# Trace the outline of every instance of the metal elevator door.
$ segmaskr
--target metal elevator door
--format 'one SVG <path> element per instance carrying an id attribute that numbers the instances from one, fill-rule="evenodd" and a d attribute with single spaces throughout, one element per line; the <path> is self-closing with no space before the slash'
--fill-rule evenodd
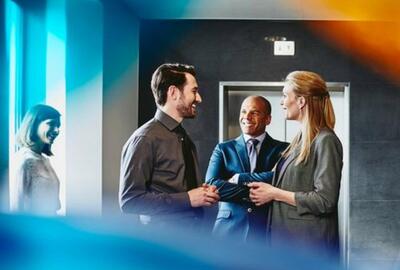
<path id="1" fill-rule="evenodd" d="M 223 128 L 224 132 L 222 139 L 223 140 L 235 138 L 241 134 L 239 123 L 239 116 L 241 104 L 245 98 L 251 95 L 258 95 L 263 96 L 270 101 L 272 109 L 272 119 L 271 123 L 265 130 L 274 138 L 278 140 L 290 142 L 298 132 L 300 127 L 299 123 L 295 121 L 289 121 L 285 120 L 283 110 L 281 109 L 280 102 L 282 94 L 282 86 L 265 86 L 264 89 L 251 89 L 255 87 L 244 86 L 240 89 L 228 90 L 225 97 L 227 103 L 224 105 L 226 106 L 224 118 L 224 124 Z M 336 119 L 335 132 L 343 143 L 344 135 L 344 108 L 344 91 L 337 91 L 340 89 L 336 88 L 330 91 L 331 100 L 334 108 Z"/>

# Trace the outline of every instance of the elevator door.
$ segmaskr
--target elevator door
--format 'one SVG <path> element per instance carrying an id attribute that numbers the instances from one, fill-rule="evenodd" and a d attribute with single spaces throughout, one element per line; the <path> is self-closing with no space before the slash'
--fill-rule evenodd
<path id="1" fill-rule="evenodd" d="M 257 95 L 264 96 L 271 104 L 272 110 L 271 114 L 272 118 L 271 124 L 267 126 L 266 131 L 274 138 L 278 140 L 290 142 L 298 132 L 300 127 L 298 121 L 289 121 L 285 120 L 283 110 L 281 109 L 280 102 L 282 95 L 282 87 L 267 87 L 262 90 L 247 89 L 244 86 L 243 90 L 238 90 L 228 91 L 226 97 L 227 104 L 225 104 L 226 108 L 226 114 L 223 129 L 225 131 L 220 139 L 225 140 L 235 138 L 241 134 L 239 123 L 239 116 L 241 104 L 245 98 L 251 95 Z M 330 91 L 331 100 L 334 108 L 336 119 L 335 131 L 340 140 L 343 142 L 344 136 L 344 91 Z"/>

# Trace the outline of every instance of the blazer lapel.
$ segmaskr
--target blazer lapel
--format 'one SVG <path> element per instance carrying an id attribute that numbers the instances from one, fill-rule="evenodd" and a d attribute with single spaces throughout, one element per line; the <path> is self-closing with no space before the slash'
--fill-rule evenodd
<path id="1" fill-rule="evenodd" d="M 242 166 L 243 172 L 250 172 L 250 164 L 245 143 L 243 135 L 240 135 L 236 140 L 235 148 L 240 160 Z"/>
<path id="2" fill-rule="evenodd" d="M 266 164 L 269 156 L 269 151 L 271 150 L 272 144 L 271 146 L 272 139 L 268 134 L 267 132 L 266 135 L 261 145 L 260 151 L 257 158 L 257 163 L 255 172 L 259 170 L 259 168 L 264 168 L 264 164 Z"/>
<path id="3" fill-rule="evenodd" d="M 294 161 L 297 156 L 296 154 L 293 154 L 288 157 L 288 158 L 284 163 L 279 172 L 279 176 L 278 174 L 277 176 L 275 172 L 275 176 L 273 180 L 273 186 L 274 186 L 278 187 L 280 184 L 282 180 L 284 174 L 289 164 L 290 164 Z M 282 161 L 283 157 L 281 157 L 278 162 L 278 164 Z"/>

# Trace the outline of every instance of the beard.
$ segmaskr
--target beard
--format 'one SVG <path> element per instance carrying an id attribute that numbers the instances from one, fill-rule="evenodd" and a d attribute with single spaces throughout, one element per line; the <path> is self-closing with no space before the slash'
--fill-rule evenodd
<path id="1" fill-rule="evenodd" d="M 181 105 L 178 105 L 177 109 L 181 117 L 186 118 L 195 118 L 196 114 L 196 112 L 192 107 L 192 105 L 185 106 L 184 104 L 179 104 Z"/>
<path id="2" fill-rule="evenodd" d="M 177 107 L 177 110 L 182 118 L 195 118 L 196 116 L 196 109 L 192 107 L 193 104 L 197 104 L 195 102 L 191 103 L 187 105 L 186 105 L 182 99 L 181 100 Z"/>

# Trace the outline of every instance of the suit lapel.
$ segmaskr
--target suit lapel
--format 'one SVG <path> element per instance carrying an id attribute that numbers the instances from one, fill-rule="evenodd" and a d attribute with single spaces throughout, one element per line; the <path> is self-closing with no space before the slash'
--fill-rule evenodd
<path id="1" fill-rule="evenodd" d="M 266 132 L 266 136 L 263 141 L 261 145 L 260 151 L 257 158 L 257 163 L 255 172 L 259 170 L 259 168 L 264 168 L 264 164 L 266 164 L 269 156 L 269 152 L 272 148 L 271 142 L 272 144 L 272 139 Z"/>
<path id="2" fill-rule="evenodd" d="M 273 181 L 273 185 L 275 186 L 279 186 L 282 180 L 284 174 L 289 164 L 290 165 L 295 159 L 296 156 L 297 158 L 297 154 L 293 154 L 288 157 L 288 158 L 284 163 L 279 172 L 279 175 L 275 177 L 274 177 Z M 282 156 L 277 163 L 279 164 L 283 158 Z"/>
<path id="3" fill-rule="evenodd" d="M 243 172 L 249 172 L 250 170 L 250 165 L 246 147 L 243 135 L 241 135 L 234 141 L 236 141 L 235 148 L 238 155 L 241 163 L 242 165 Z"/>

